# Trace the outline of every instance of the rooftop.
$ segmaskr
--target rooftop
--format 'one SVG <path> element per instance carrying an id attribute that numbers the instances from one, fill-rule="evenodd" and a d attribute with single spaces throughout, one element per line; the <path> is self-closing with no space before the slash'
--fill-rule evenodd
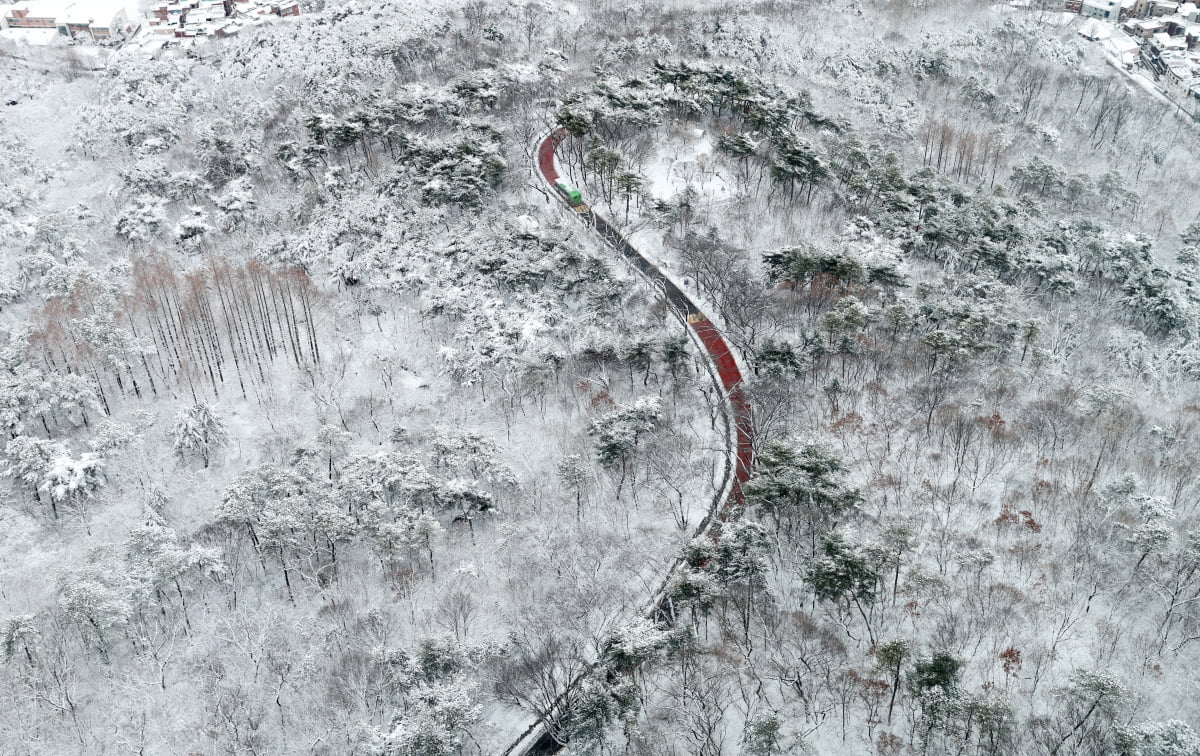
<path id="1" fill-rule="evenodd" d="M 1108 39 L 1112 33 L 1112 27 L 1093 18 L 1087 20 L 1079 30 L 1080 35 L 1090 40 Z"/>
<path id="2" fill-rule="evenodd" d="M 1108 47 L 1119 55 L 1130 53 L 1135 53 L 1141 48 L 1136 41 L 1125 34 L 1117 32 L 1111 35 L 1107 41 Z"/>

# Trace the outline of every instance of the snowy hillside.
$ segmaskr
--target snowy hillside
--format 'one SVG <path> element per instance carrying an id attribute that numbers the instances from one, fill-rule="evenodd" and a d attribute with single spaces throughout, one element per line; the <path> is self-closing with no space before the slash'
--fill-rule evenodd
<path id="1" fill-rule="evenodd" d="M 1118 24 L 1052 9 L 945 2 L 410 3 L 308 1 L 299 14 L 188 47 L 34 48 L 0 40 L 0 417 L 7 431 L 0 458 L 0 753 L 9 754 L 918 754 L 1200 754 L 1200 488 L 1194 469 L 1200 401 L 1200 135 L 1195 122 L 1147 82 L 1155 59 L 1149 47 L 1106 52 Z M 1187 48 L 1188 10 L 1143 3 L 1132 12 Z"/>

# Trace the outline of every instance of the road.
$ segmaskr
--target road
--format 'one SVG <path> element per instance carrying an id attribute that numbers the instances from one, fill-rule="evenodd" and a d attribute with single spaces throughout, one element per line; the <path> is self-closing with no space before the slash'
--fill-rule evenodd
<path id="1" fill-rule="evenodd" d="M 727 461 L 724 481 L 708 512 L 696 529 L 694 536 L 707 535 L 714 538 L 721 522 L 725 521 L 730 510 L 743 502 L 743 485 L 751 478 L 753 426 L 750 406 L 743 390 L 743 376 L 730 346 L 717 327 L 689 295 L 654 263 L 638 250 L 607 220 L 590 208 L 572 208 L 553 187 L 559 176 L 555 156 L 556 147 L 568 137 L 563 129 L 555 129 L 539 143 L 536 156 L 538 170 L 551 189 L 551 193 L 644 276 L 654 291 L 660 292 L 674 314 L 690 331 L 706 356 L 713 382 L 724 399 L 726 428 L 733 431 L 726 433 Z M 506 756 L 542 756 L 558 753 L 563 748 L 543 722 L 538 721 L 504 752 Z M 665 589 L 682 564 L 677 559 L 645 607 L 645 616 L 656 622 L 669 621 L 670 613 L 665 604 Z M 568 685 L 568 693 L 594 670 L 593 665 Z M 564 703 L 568 697 L 565 692 L 558 700 Z"/>

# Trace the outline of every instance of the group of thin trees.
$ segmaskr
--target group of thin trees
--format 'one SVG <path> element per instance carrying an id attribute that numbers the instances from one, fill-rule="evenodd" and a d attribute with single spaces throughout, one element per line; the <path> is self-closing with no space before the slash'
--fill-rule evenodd
<path id="1" fill-rule="evenodd" d="M 997 174 L 1006 164 L 1005 157 L 1011 142 L 995 130 L 981 132 L 956 126 L 950 120 L 929 118 L 922 126 L 919 132 L 922 148 L 923 164 L 962 180 L 988 181 L 989 185 L 994 184 Z"/>
<path id="2" fill-rule="evenodd" d="M 205 266 L 186 273 L 178 271 L 164 256 L 147 256 L 133 261 L 130 288 L 115 298 L 78 284 L 67 296 L 54 297 L 46 303 L 41 320 L 30 337 L 31 354 L 51 372 L 80 374 L 92 378 L 106 408 L 114 396 L 173 394 L 181 386 L 195 402 L 209 393 L 219 399 L 223 389 L 233 384 L 244 399 L 257 386 L 267 385 L 275 360 L 286 360 L 301 368 L 321 362 L 319 323 L 321 295 L 308 275 L 300 268 L 271 266 L 253 260 L 239 265 L 212 257 Z"/>

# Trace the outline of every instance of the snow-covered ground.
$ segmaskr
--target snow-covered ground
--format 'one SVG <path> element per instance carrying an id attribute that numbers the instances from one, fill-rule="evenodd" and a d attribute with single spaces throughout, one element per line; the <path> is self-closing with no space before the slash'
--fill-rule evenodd
<path id="1" fill-rule="evenodd" d="M 732 191 L 726 178 L 719 172 L 713 155 L 714 139 L 712 134 L 703 129 L 693 129 L 678 131 L 661 149 L 657 150 L 644 169 L 645 176 L 649 179 L 649 189 L 654 196 L 666 199 L 690 186 L 708 201 L 720 202 L 732 196 Z"/>

